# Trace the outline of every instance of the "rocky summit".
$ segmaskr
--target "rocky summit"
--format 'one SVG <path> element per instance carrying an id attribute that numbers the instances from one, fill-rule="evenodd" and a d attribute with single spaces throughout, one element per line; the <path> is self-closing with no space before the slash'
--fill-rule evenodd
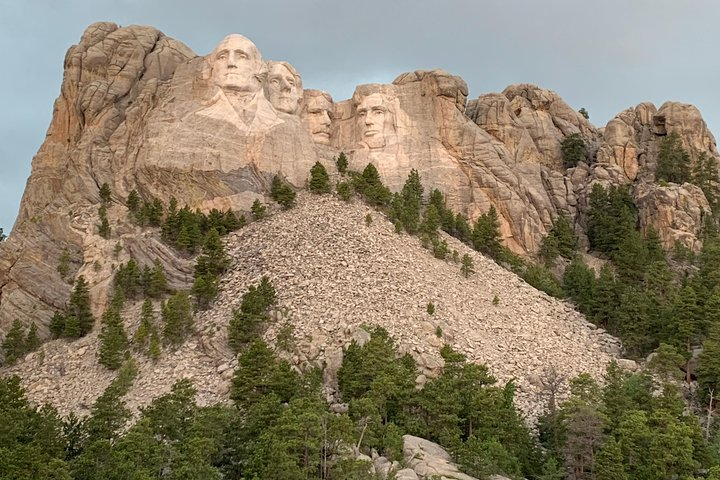
<path id="1" fill-rule="evenodd" d="M 142 265 L 160 262 L 173 289 L 189 288 L 194 260 L 163 243 L 158 229 L 139 228 L 128 216 L 128 197 L 134 190 L 143 201 L 172 202 L 205 212 L 216 209 L 248 213 L 255 200 L 267 203 L 271 180 L 276 174 L 296 190 L 304 188 L 311 167 L 319 161 L 337 179 L 336 158 L 344 151 L 352 171 L 374 164 L 384 184 L 397 193 L 413 168 L 426 188 L 442 191 L 448 207 L 473 221 L 494 207 L 505 247 L 526 259 L 534 259 L 555 218 L 566 217 L 583 245 L 587 246 L 589 198 L 594 186 L 627 186 L 638 209 L 639 229 L 657 231 L 664 248 L 679 244 L 698 252 L 703 215 L 711 207 L 702 189 L 685 182 L 655 182 L 662 140 L 674 134 L 693 164 L 719 161 L 715 141 L 696 107 L 670 101 L 659 107 L 643 102 L 620 113 L 603 128 L 597 128 L 553 91 L 524 83 L 471 99 L 464 80 L 442 70 L 404 72 L 390 84 L 358 85 L 352 98 L 335 102 L 328 93 L 304 88 L 300 73 L 286 61 L 268 61 L 250 40 L 236 33 L 223 38 L 213 51 L 201 56 L 152 27 L 95 23 L 65 56 L 63 81 L 46 139 L 35 157 L 14 231 L 0 247 L 0 335 L 7 335 L 14 320 L 37 327 L 41 338 L 48 339 L 50 318 L 66 306 L 72 287 L 68 280 L 80 276 L 88 280 L 92 310 L 97 319 L 107 307 L 116 266 L 131 259 Z M 196 334 L 180 348 L 144 365 L 127 399 L 132 406 L 145 404 L 180 378 L 193 378 L 205 403 L 225 398 L 235 361 L 225 339 L 227 322 L 245 289 L 265 274 L 276 284 L 280 303 L 266 338 L 273 341 L 282 322 L 292 323 L 299 346 L 287 356 L 296 365 L 326 365 L 328 392 L 331 396 L 344 345 L 367 336 L 363 325 L 383 325 L 420 364 L 419 385 L 441 367 L 437 349 L 446 341 L 473 361 L 487 363 L 500 381 L 516 380 L 520 405 L 535 416 L 550 368 L 567 378 L 584 371 L 598 377 L 610 357 L 622 355 L 618 342 L 584 320 L 570 305 L 549 297 L 451 237 L 446 238 L 450 249 L 473 257 L 477 273 L 464 279 L 456 263 L 434 259 L 413 236 L 395 234 L 392 223 L 362 204 L 300 194 L 297 207 L 252 224 L 224 239 L 233 263 L 210 310 L 196 315 Z M 63 411 L 85 411 L 113 376 L 96 362 L 98 328 L 76 342 L 53 340 L 8 371 L 21 373 L 31 399 L 52 401 Z M 568 138 L 581 138 L 586 150 L 569 165 L 562 148 Z M 111 193 L 103 201 L 105 221 L 113 233 L 99 232 L 100 187 L 106 183 Z M 139 304 L 123 312 L 130 332 L 137 328 Z M 431 316 L 425 309 L 430 301 L 437 309 Z"/>

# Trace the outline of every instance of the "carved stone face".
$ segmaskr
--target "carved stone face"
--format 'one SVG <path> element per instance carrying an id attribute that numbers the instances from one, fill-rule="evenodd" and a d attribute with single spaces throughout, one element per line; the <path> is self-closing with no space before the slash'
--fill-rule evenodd
<path id="1" fill-rule="evenodd" d="M 298 111 L 302 94 L 298 84 L 298 80 L 293 73 L 282 63 L 272 62 L 269 68 L 267 81 L 265 89 L 267 98 L 275 108 L 279 111 L 295 115 Z"/>
<path id="2" fill-rule="evenodd" d="M 241 35 L 233 34 L 224 38 L 211 54 L 212 74 L 213 83 L 225 91 L 232 91 L 244 93 L 251 93 L 260 89 L 261 85 L 258 77 L 263 67 L 261 56 L 255 45 L 249 40 Z"/>
<path id="3" fill-rule="evenodd" d="M 330 135 L 331 117 L 333 106 L 332 102 L 323 95 L 318 95 L 306 98 L 306 105 L 304 117 L 314 142 L 327 145 L 330 143 Z"/>
<path id="4" fill-rule="evenodd" d="M 382 94 L 374 93 L 363 98 L 357 106 L 356 113 L 359 141 L 366 143 L 370 149 L 385 147 L 385 135 L 391 132 L 392 128 L 393 115 L 389 110 Z"/>

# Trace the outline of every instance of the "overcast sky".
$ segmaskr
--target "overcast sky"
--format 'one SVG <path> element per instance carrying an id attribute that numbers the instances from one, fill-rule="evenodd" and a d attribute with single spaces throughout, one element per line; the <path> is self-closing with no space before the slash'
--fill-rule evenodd
<path id="1" fill-rule="evenodd" d="M 63 60 L 67 48 L 78 42 L 84 29 L 94 21 L 152 25 L 189 46 L 196 54 L 205 55 L 228 33 L 241 33 L 255 42 L 265 59 L 290 61 L 302 75 L 305 88 L 326 89 L 337 101 L 350 97 L 356 85 L 363 83 L 389 83 L 402 72 L 420 69 L 443 68 L 467 81 L 472 99 L 483 93 L 501 91 L 509 84 L 530 82 L 555 91 L 575 109 L 586 108 L 593 123 L 600 128 L 619 111 L 647 100 L 659 107 L 666 99 L 696 104 L 713 132 L 720 132 L 720 27 L 720 0 L 489 0 L 367 0 L 359 1 L 333 0 L 0 0 L 0 47 L 4 57 L 0 86 L 0 222 L 7 234 L 16 217 L 33 155 L 42 143 L 61 84 Z"/>

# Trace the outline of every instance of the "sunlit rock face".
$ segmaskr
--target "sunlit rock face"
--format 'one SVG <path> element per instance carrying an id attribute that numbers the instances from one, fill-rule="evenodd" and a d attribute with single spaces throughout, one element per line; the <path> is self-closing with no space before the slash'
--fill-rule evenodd
<path id="1" fill-rule="evenodd" d="M 399 192 L 412 168 L 419 172 L 427 193 L 436 188 L 445 195 L 449 207 L 473 220 L 495 205 L 505 245 L 521 255 L 534 256 L 555 215 L 568 215 L 582 236 L 589 190 L 595 182 L 632 184 L 637 199 L 643 198 L 643 226 L 657 226 L 664 242 L 677 238 L 695 247 L 696 218 L 705 205 L 695 190 L 649 193 L 636 184 L 651 181 L 661 136 L 677 131 L 694 161 L 703 151 L 717 159 L 716 143 L 695 107 L 669 102 L 658 109 L 647 103 L 621 113 L 600 132 L 552 91 L 528 84 L 511 85 L 499 93 L 487 93 L 469 102 L 466 81 L 441 70 L 402 73 L 390 84 L 357 85 L 352 98 L 336 102 L 326 91 L 304 90 L 300 73 L 286 61 L 266 61 L 253 41 L 239 34 L 227 35 L 208 55 L 200 56 L 152 27 L 93 23 L 66 55 L 64 77 L 45 142 L 35 158 L 13 234 L 0 248 L 0 335 L 14 319 L 37 323 L 44 335 L 53 312 L 63 308 L 71 287 L 57 272 L 58 260 L 65 250 L 71 254 L 69 276 L 84 275 L 90 280 L 94 309 L 102 311 L 112 279 L 112 264 L 155 253 L 179 288 L 193 273 L 185 261 L 129 223 L 125 201 L 133 189 L 145 200 L 156 198 L 207 211 L 214 208 L 247 211 L 255 199 L 265 200 L 272 177 L 278 174 L 296 188 L 304 188 L 311 166 L 319 161 L 334 173 L 334 160 L 341 151 L 348 155 L 351 169 L 359 171 L 372 162 L 390 189 Z M 566 172 L 560 153 L 562 139 L 578 133 L 589 146 L 588 162 Z M 98 186 L 108 182 L 113 194 L 108 213 L 114 233 L 108 241 L 97 234 Z M 670 203 L 688 205 L 686 217 L 675 220 L 662 203 L 666 197 Z M 114 248 L 117 243 L 128 246 L 114 259 Z"/>

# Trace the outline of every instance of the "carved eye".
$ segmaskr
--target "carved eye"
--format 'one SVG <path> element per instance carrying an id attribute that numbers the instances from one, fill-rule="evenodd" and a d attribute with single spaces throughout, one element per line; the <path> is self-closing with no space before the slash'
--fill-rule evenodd
<path id="1" fill-rule="evenodd" d="M 270 80 L 270 83 L 274 85 L 278 85 L 279 81 L 277 78 L 274 78 Z"/>
<path id="2" fill-rule="evenodd" d="M 223 60 L 227 58 L 227 54 L 223 53 L 222 53 L 217 56 L 218 61 L 219 60 Z"/>

